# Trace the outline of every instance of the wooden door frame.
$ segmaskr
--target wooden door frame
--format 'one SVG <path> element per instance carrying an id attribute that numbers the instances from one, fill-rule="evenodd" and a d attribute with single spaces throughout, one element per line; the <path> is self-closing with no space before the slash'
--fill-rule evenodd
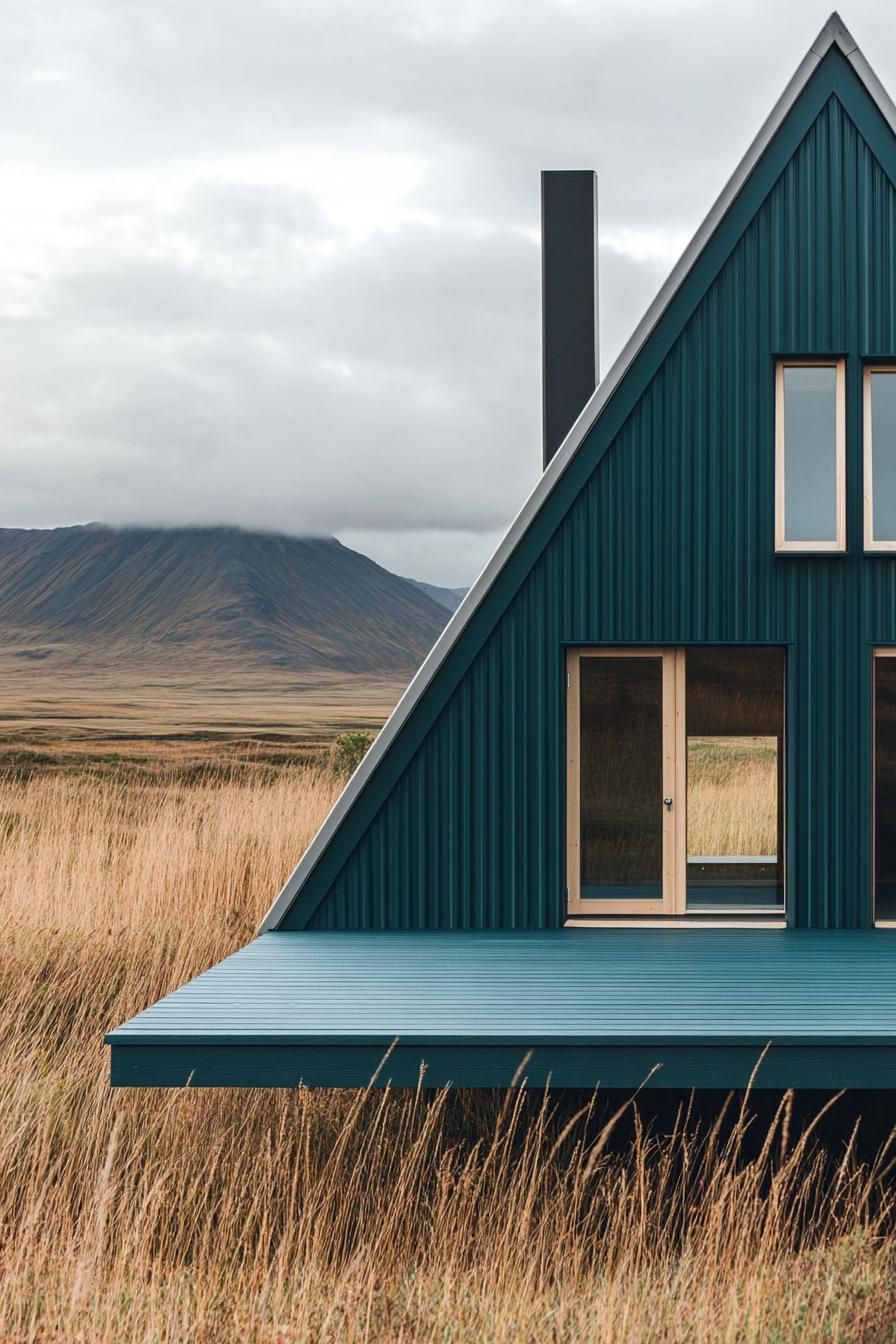
<path id="1" fill-rule="evenodd" d="M 686 733 L 684 709 L 685 671 L 685 650 L 666 646 L 629 648 L 624 646 L 600 647 L 586 646 L 567 649 L 567 714 L 566 718 L 567 788 L 567 916 L 668 915 L 685 913 L 687 845 L 686 840 Z M 581 867 L 580 844 L 581 719 L 580 660 L 599 657 L 654 658 L 662 662 L 662 795 L 656 802 L 663 811 L 662 899 L 625 898 L 598 900 L 581 897 Z M 672 810 L 664 808 L 663 797 L 673 798 Z"/>
<path id="2" fill-rule="evenodd" d="M 710 908 L 687 912 L 687 785 L 686 662 L 688 646 L 611 646 L 571 646 L 567 647 L 566 770 L 566 916 L 577 922 L 588 916 L 588 922 L 611 922 L 618 917 L 642 916 L 649 920 L 687 915 L 689 924 L 707 919 L 714 924 L 723 915 L 727 927 L 737 927 L 738 916 L 760 919 L 770 927 L 785 927 L 787 918 L 787 859 L 788 725 L 787 704 L 789 672 L 786 656 L 783 667 L 782 704 L 784 724 L 777 743 L 778 775 L 778 857 L 783 883 L 783 912 L 747 907 L 734 910 Z M 663 813 L 663 897 L 656 900 L 582 898 L 581 893 L 580 848 L 581 806 L 580 792 L 581 760 L 580 665 L 584 657 L 654 657 L 662 660 L 663 796 L 673 798 L 672 810 Z M 896 656 L 895 648 L 875 648 L 875 654 Z"/>

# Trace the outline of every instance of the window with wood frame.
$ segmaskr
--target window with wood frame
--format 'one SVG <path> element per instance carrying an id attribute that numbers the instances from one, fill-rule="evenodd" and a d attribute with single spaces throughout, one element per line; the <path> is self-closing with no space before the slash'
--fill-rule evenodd
<path id="1" fill-rule="evenodd" d="M 896 551 L 896 366 L 869 365 L 865 367 L 863 377 L 864 513 L 864 547 L 870 551 Z"/>
<path id="2" fill-rule="evenodd" d="M 844 551 L 846 546 L 845 461 L 845 360 L 779 360 L 776 367 L 775 418 L 775 547 L 778 552 Z"/>
<path id="3" fill-rule="evenodd" d="M 702 646 L 685 649 L 572 649 L 568 653 L 567 913 L 573 917 L 659 916 L 781 918 L 784 912 L 783 817 L 784 783 L 784 652 L 781 647 Z"/>

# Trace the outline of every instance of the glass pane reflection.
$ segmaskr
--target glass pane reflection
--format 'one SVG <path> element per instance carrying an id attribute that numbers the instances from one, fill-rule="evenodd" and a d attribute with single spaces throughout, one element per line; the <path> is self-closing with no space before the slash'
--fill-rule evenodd
<path id="1" fill-rule="evenodd" d="M 662 899 L 662 661 L 661 657 L 583 657 L 580 662 L 581 897 L 591 899 Z"/>
<path id="2" fill-rule="evenodd" d="M 783 649 L 709 647 L 688 649 L 686 661 L 687 799 L 687 910 L 734 909 L 778 910 L 783 906 Z"/>
<path id="3" fill-rule="evenodd" d="M 896 372 L 871 372 L 871 425 L 873 532 L 875 541 L 896 541 Z"/>
<path id="4" fill-rule="evenodd" d="M 810 367 L 786 366 L 783 371 L 784 389 L 784 495 L 785 537 L 787 541 L 835 542 L 837 529 L 836 470 L 836 368 L 832 366 Z"/>
<path id="5" fill-rule="evenodd" d="M 874 852 L 875 874 L 875 918 L 880 919 L 896 919 L 896 658 L 884 656 L 875 658 L 875 833 Z"/>

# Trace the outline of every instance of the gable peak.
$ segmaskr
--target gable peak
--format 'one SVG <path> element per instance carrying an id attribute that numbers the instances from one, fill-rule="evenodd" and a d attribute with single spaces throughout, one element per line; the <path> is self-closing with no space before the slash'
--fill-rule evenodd
<path id="1" fill-rule="evenodd" d="M 824 56 L 830 47 L 836 44 L 840 48 L 844 55 L 848 57 L 858 50 L 858 46 L 836 9 L 830 15 L 810 49 L 813 54 L 820 58 Z"/>

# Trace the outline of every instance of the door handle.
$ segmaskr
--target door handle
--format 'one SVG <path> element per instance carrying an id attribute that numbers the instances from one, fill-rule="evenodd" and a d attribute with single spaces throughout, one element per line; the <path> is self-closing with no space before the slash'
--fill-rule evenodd
<path id="1" fill-rule="evenodd" d="M 667 810 L 671 810 L 673 805 L 673 799 L 670 797 L 666 797 L 662 800 Z"/>

